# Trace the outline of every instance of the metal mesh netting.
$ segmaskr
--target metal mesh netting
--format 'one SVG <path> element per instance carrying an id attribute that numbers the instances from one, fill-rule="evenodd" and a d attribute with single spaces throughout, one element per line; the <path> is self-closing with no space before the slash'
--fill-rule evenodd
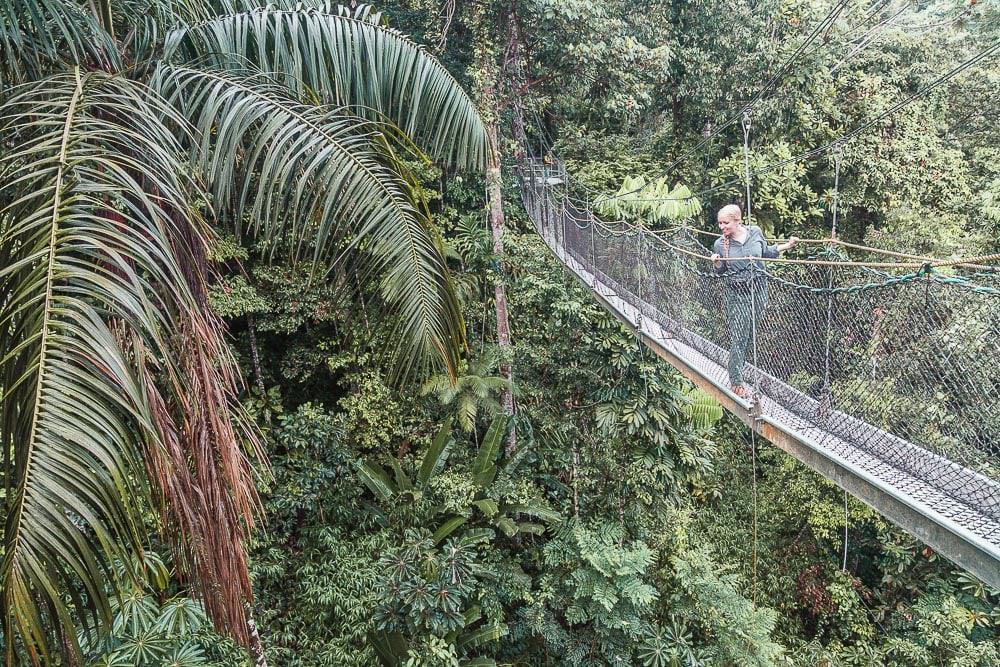
<path id="1" fill-rule="evenodd" d="M 710 252 L 688 228 L 659 232 L 596 220 L 588 206 L 569 195 L 562 166 L 533 161 L 522 167 L 522 188 L 526 207 L 540 235 L 561 260 L 605 300 L 618 299 L 622 315 L 653 340 L 668 341 L 673 351 L 720 387 L 732 386 L 734 378 L 749 388 L 761 413 L 842 458 L 993 545 L 1000 545 L 1000 286 L 996 273 L 957 275 L 904 268 L 855 266 L 832 249 L 822 249 L 806 264 L 771 262 L 750 276 L 719 276 L 705 258 Z M 731 363 L 731 355 L 745 355 L 745 364 Z"/>

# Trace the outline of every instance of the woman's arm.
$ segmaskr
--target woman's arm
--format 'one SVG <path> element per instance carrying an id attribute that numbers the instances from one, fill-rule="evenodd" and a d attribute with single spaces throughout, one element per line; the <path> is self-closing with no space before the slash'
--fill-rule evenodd
<path id="1" fill-rule="evenodd" d="M 795 246 L 798 242 L 799 238 L 795 236 L 791 236 L 786 242 L 776 245 L 775 247 L 778 253 L 783 252 Z"/>
<path id="2" fill-rule="evenodd" d="M 794 236 L 790 237 L 786 242 L 773 245 L 768 245 L 761 230 L 757 228 L 759 235 L 762 251 L 761 257 L 774 259 L 779 257 L 780 253 L 788 250 L 796 245 L 800 238 Z"/>

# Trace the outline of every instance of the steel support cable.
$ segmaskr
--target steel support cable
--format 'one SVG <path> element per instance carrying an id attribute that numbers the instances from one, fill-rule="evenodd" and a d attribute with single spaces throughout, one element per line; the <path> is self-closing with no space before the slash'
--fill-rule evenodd
<path id="1" fill-rule="evenodd" d="M 785 61 L 777 73 L 770 78 L 748 102 L 727 120 L 702 139 L 695 147 L 687 151 L 671 163 L 656 176 L 644 185 L 634 190 L 624 193 L 611 196 L 609 199 L 619 198 L 640 192 L 647 187 L 650 183 L 671 173 L 675 167 L 703 148 L 712 138 L 740 121 L 746 112 L 763 99 L 765 95 L 785 77 L 791 67 L 811 43 L 831 25 L 851 0 L 839 0 L 822 21 L 814 29 L 803 43 Z"/>
<path id="2" fill-rule="evenodd" d="M 851 60 L 865 49 L 879 36 L 879 32 L 902 14 L 909 8 L 909 4 L 906 4 L 895 13 L 874 26 L 869 32 L 864 35 L 858 40 L 859 44 L 852 52 L 840 60 L 831 68 L 830 73 L 832 74 L 845 64 Z"/>
<path id="3" fill-rule="evenodd" d="M 862 43 L 845 57 L 839 61 L 831 70 L 831 74 L 835 72 L 849 62 L 878 38 L 880 29 L 887 27 L 896 29 L 911 35 L 916 34 L 922 34 L 927 31 L 942 28 L 957 23 L 970 14 L 973 9 L 973 5 L 969 5 L 959 13 L 949 18 L 922 24 L 911 24 L 891 25 L 893 21 L 911 6 L 909 2 L 897 12 L 877 25 L 858 40 Z"/>
<path id="4" fill-rule="evenodd" d="M 883 12 L 894 0 L 880 0 L 873 5 L 873 7 L 868 9 L 867 13 L 859 23 L 845 33 L 844 37 L 849 37 L 852 35 L 865 28 L 871 20 Z"/>
<path id="5" fill-rule="evenodd" d="M 833 291 L 834 283 L 834 271 L 832 267 L 828 267 L 828 282 L 825 347 L 824 362 L 824 371 L 823 400 L 826 404 L 828 409 L 832 410 L 833 402 L 830 372 L 831 366 L 830 362 L 832 338 L 833 308 L 835 295 Z M 839 192 L 839 184 L 842 154 L 842 146 L 838 146 L 834 151 L 835 168 L 834 183 L 834 194 L 832 208 L 831 239 L 835 239 L 837 235 Z M 829 249 L 832 251 L 832 244 Z"/>
<path id="6" fill-rule="evenodd" d="M 900 29 L 908 32 L 916 30 L 923 30 L 923 31 L 945 27 L 959 22 L 973 12 L 976 2 L 971 2 L 960 12 L 950 17 L 941 17 L 941 20 L 928 22 L 923 24 L 916 24 L 902 25 L 898 26 Z"/>
<path id="7" fill-rule="evenodd" d="M 767 275 L 756 276 L 756 267 L 751 260 L 749 267 L 750 277 L 747 285 L 750 304 L 751 328 L 751 340 L 753 360 L 753 377 L 752 412 L 755 420 L 760 417 L 760 381 L 757 333 L 757 290 L 767 288 Z M 755 605 L 757 601 L 758 581 L 758 497 L 755 425 L 751 429 L 752 489 L 752 594 Z M 750 173 L 749 162 L 749 140 L 752 121 L 750 107 L 744 109 L 742 117 L 744 169 L 746 191 L 745 210 L 748 224 L 752 218 Z M 730 322 L 731 336 L 741 335 L 736 332 L 734 324 Z M 736 294 L 730 294 L 729 298 L 738 298 Z M 731 345 L 739 345 L 736 341 L 731 341 Z M 729 317 L 739 316 L 732 312 Z M 730 355 L 735 353 L 731 347 Z M 759 279 L 762 284 L 755 284 Z M 730 359 L 730 370 L 733 363 Z"/>
<path id="8" fill-rule="evenodd" d="M 589 258 L 585 249 L 584 249 L 579 260 L 581 264 L 585 266 L 590 275 L 589 286 L 596 293 L 600 293 L 599 287 L 598 274 L 596 267 L 598 264 L 596 242 L 596 227 L 591 227 L 589 231 L 588 240 L 590 251 Z"/>

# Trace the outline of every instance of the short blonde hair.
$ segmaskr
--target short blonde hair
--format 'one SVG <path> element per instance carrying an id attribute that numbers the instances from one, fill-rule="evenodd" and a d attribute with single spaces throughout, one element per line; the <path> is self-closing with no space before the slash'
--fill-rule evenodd
<path id="1" fill-rule="evenodd" d="M 741 222 L 742 220 L 742 212 L 740 207 L 735 204 L 729 204 L 720 209 L 717 215 L 718 220 L 724 219 Z"/>

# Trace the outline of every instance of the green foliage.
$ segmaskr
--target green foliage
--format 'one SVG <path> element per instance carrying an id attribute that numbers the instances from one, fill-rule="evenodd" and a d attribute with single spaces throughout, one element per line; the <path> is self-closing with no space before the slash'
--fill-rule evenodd
<path id="1" fill-rule="evenodd" d="M 85 632 L 78 633 L 84 640 L 81 647 L 87 664 L 96 667 L 158 667 L 165 665 L 180 667 L 239 666 L 248 664 L 247 655 L 229 639 L 219 636 L 213 629 L 202 604 L 188 596 L 186 591 L 178 591 L 167 566 L 155 551 L 145 551 L 142 559 L 115 563 L 119 577 L 130 577 L 135 583 L 131 590 L 121 591 L 112 600 L 113 621 L 107 631 L 96 634 Z"/>
<path id="2" fill-rule="evenodd" d="M 270 305 L 242 275 L 224 277 L 211 287 L 209 294 L 209 301 L 214 312 L 223 317 L 240 317 L 250 314 L 259 313 L 267 311 Z"/>
<path id="3" fill-rule="evenodd" d="M 706 665 L 717 664 L 990 664 L 997 636 L 994 594 L 952 572 L 941 559 L 852 499 L 845 515 L 843 494 L 758 440 L 753 474 L 749 441 L 711 398 L 693 388 L 643 347 L 567 276 L 528 229 L 512 188 L 505 190 L 505 261 L 493 254 L 479 179 L 442 172 L 443 198 L 427 200 L 437 215 L 474 349 L 453 384 L 443 375 L 392 394 L 361 382 L 382 317 L 334 314 L 296 319 L 297 360 L 324 355 L 328 363 L 307 377 L 325 376 L 323 397 L 334 414 L 350 413 L 344 444 L 354 465 L 344 514 L 303 524 L 335 522 L 342 545 L 352 543 L 374 559 L 358 570 L 377 573 L 384 630 L 363 621 L 338 632 L 390 664 L 582 664 Z M 482 60 L 503 62 L 521 108 L 532 144 L 556 140 L 555 150 L 585 187 L 596 193 L 621 193 L 661 176 L 664 169 L 749 98 L 831 7 L 820 2 L 523 2 L 485 5 L 413 0 L 387 10 L 442 42 L 444 60 L 485 78 Z M 975 218 L 992 219 L 996 129 L 977 115 L 969 120 L 977 135 L 942 135 L 969 110 L 991 106 L 980 87 L 957 81 L 953 89 L 844 147 L 840 192 L 840 235 L 909 251 L 954 253 L 990 245 Z M 829 140 L 910 93 L 958 56 L 963 35 L 981 40 L 981 32 L 911 35 L 895 28 L 878 30 L 874 44 L 847 58 L 858 23 L 889 18 L 880 9 L 850 4 L 839 21 L 752 114 L 750 166 L 757 169 Z M 833 162 L 793 162 L 753 180 L 756 221 L 773 234 L 826 235 L 833 197 Z M 483 380 L 496 377 L 492 287 L 506 284 L 514 346 L 518 451 L 513 462 L 486 428 L 496 409 Z M 714 138 L 648 190 L 669 198 L 674 183 L 688 184 L 681 196 L 742 176 L 742 134 L 736 126 Z M 457 614 L 480 608 L 482 616 L 467 625 L 426 594 L 448 568 L 461 568 Z M 742 198 L 742 186 L 697 196 L 711 229 L 718 206 Z M 627 218 L 676 215 L 638 197 L 607 212 Z M 472 651 L 459 645 L 458 637 L 504 627 L 508 633 Z M 514 24 L 529 54 L 519 65 L 501 43 Z M 450 565 L 447 544 L 473 543 Z M 274 331 L 269 348 L 285 360 L 282 335 Z M 372 598 L 359 593 L 350 608 L 373 610 Z M 987 90 L 994 74 L 982 68 L 972 76 Z M 501 116 L 500 146 L 512 145 L 503 131 L 514 111 Z M 919 417 L 931 425 L 948 414 L 930 410 Z M 848 532 L 848 571 L 841 570 L 845 527 Z M 393 579 L 383 567 L 392 558 L 403 574 Z M 275 634 L 298 619 L 274 617 Z M 309 633 L 299 629 L 297 639 L 310 657 Z M 270 552 L 297 556 L 301 542 Z M 313 632 L 317 646 L 334 633 Z M 455 428 L 429 426 L 450 417 Z M 285 301 L 306 295 L 292 286 Z M 955 328 L 974 325 L 958 314 Z M 298 394 L 315 396 L 305 380 Z M 376 641 L 356 639 L 360 627 Z"/>
<path id="4" fill-rule="evenodd" d="M 773 169 L 753 181 L 752 224 L 760 226 L 769 237 L 789 234 L 813 224 L 821 224 L 823 212 L 820 206 L 819 196 L 813 191 L 807 179 L 808 171 L 803 162 L 791 161 L 779 169 Z M 788 160 L 799 149 L 779 140 L 761 149 L 755 149 L 750 157 L 750 171 L 762 170 L 765 166 Z M 742 179 L 744 171 L 742 149 L 738 149 L 730 157 L 720 160 L 714 172 L 714 179 L 719 183 Z M 741 184 L 736 184 L 721 196 L 722 200 L 741 201 L 745 198 Z"/>
<path id="5" fill-rule="evenodd" d="M 393 144 L 409 174 L 406 188 L 445 233 L 440 242 L 472 340 L 455 372 L 392 385 L 379 353 L 394 343 L 379 289 L 337 274 L 331 286 L 312 281 L 308 267 L 266 262 L 274 241 L 262 237 L 243 261 L 262 310 L 228 310 L 254 314 L 273 423 L 267 433 L 276 480 L 265 491 L 270 530 L 253 545 L 259 620 L 272 664 L 294 665 L 633 664 L 653 665 L 804 664 L 990 664 L 995 661 L 998 598 L 866 508 L 831 486 L 758 440 L 754 475 L 748 438 L 708 395 L 691 388 L 566 276 L 528 228 L 510 183 L 505 183 L 505 258 L 494 255 L 479 178 L 431 168 L 406 147 Z M 571 172 L 593 193 L 623 193 L 644 183 L 643 197 L 623 197 L 608 213 L 657 227 L 684 213 L 647 200 L 687 194 L 742 176 L 742 132 L 730 127 L 659 180 L 664 169 L 749 98 L 831 6 L 811 1 L 451 3 L 447 0 L 408 0 L 388 5 L 386 16 L 442 45 L 442 61 L 482 82 L 502 71 L 497 91 L 515 90 L 532 144 L 554 139 Z M 994 73 L 983 67 L 964 80 L 845 147 L 840 190 L 840 235 L 908 252 L 957 253 L 995 246 L 996 132 L 987 115 Z M 849 59 L 859 23 L 889 18 L 879 8 L 849 4 L 842 17 L 752 114 L 751 168 L 762 167 L 829 140 L 916 89 L 987 32 L 951 26 L 939 36 L 883 27 Z M 832 160 L 791 163 L 753 180 L 756 220 L 773 234 L 826 235 L 833 192 Z M 504 452 L 505 426 L 495 425 L 499 362 L 514 362 L 518 452 Z M 508 359 L 494 354 L 493 286 L 506 284 L 515 349 Z M 950 416 L 941 403 L 912 401 L 871 419 L 918 419 L 930 429 Z M 711 229 L 718 205 L 743 198 L 741 186 L 697 196 Z M 858 349 L 834 390 L 848 393 L 851 374 L 865 372 L 872 351 Z M 502 43 L 514 24 L 528 55 L 519 65 Z M 957 310 L 949 337 L 980 330 Z M 514 145 L 505 133 L 515 109 L 500 111 L 500 147 Z M 841 569 L 846 527 L 848 568 Z M 240 329 L 244 361 L 249 336 Z"/>
<path id="6" fill-rule="evenodd" d="M 429 531 L 408 530 L 400 547 L 383 555 L 379 562 L 379 570 L 384 573 L 376 587 L 380 602 L 376 611 L 375 622 L 377 630 L 390 632 L 399 631 L 414 635 L 430 634 L 451 638 L 452 643 L 459 641 L 459 632 L 479 618 L 481 611 L 472 605 L 473 595 L 490 573 L 482 571 L 476 547 L 476 543 L 490 538 L 488 533 L 466 534 L 456 539 L 449 538 L 438 548 Z"/>
<path id="7" fill-rule="evenodd" d="M 663 71 L 671 55 L 667 46 L 649 46 L 643 42 L 643 36 L 653 37 L 656 23 L 639 28 L 655 16 L 639 11 L 627 1 L 597 2 L 593 0 L 534 0 L 525 3 L 522 10 L 536 30 L 550 37 L 539 44 L 538 59 L 530 64 L 545 63 L 546 71 L 560 72 L 561 76 L 545 88 L 544 95 L 552 112 L 597 121 L 621 122 L 637 118 L 638 113 L 652 101 L 655 74 Z"/>
<path id="8" fill-rule="evenodd" d="M 545 654 L 560 656 L 560 663 L 570 665 L 626 662 L 644 624 L 643 614 L 648 613 L 655 591 L 643 580 L 652 555 L 644 544 L 618 545 L 617 536 L 599 528 L 590 529 L 575 523 L 560 530 L 544 551 L 543 572 L 525 607 L 519 613 L 519 621 L 513 631 L 515 637 L 529 636 L 542 643 Z M 577 584 L 584 586 L 585 590 L 576 589 Z"/>
<path id="9" fill-rule="evenodd" d="M 523 516 L 549 523 L 558 521 L 560 516 L 509 483 L 517 459 L 499 466 L 496 460 L 510 422 L 506 417 L 494 419 L 468 469 L 448 469 L 446 463 L 455 444 L 450 421 L 444 424 L 430 443 L 413 476 L 404 470 L 399 460 L 391 460 L 392 474 L 373 461 L 358 464 L 358 477 L 382 505 L 385 519 L 392 525 L 403 526 L 403 542 L 383 555 L 378 568 L 384 575 L 378 586 L 379 606 L 371 642 L 384 664 L 443 664 L 438 661 L 463 658 L 462 664 L 472 664 L 478 651 L 496 651 L 495 642 L 507 632 L 490 583 L 502 576 L 494 563 L 499 535 L 511 538 L 519 534 L 543 535 L 543 525 L 519 519 Z M 483 605 L 491 600 L 491 608 L 484 612 Z"/>
<path id="10" fill-rule="evenodd" d="M 112 612 L 103 583 L 110 562 L 143 552 L 144 528 L 163 529 L 203 594 L 204 606 L 218 627 L 249 644 L 244 608 L 252 596 L 243 546 L 258 503 L 251 465 L 261 457 L 258 434 L 242 408 L 238 369 L 219 315 L 234 317 L 264 314 L 272 305 L 235 266 L 208 291 L 215 262 L 289 263 L 289 272 L 307 270 L 311 284 L 336 274 L 336 291 L 370 301 L 382 324 L 378 352 L 391 360 L 394 377 L 437 366 L 454 376 L 467 336 L 428 195 L 410 165 L 436 159 L 453 168 L 482 169 L 489 150 L 485 128 L 473 102 L 442 64 L 367 6 L 347 8 L 320 0 L 264 2 L 14 0 L 0 10 L 0 316 L 0 393 L 5 401 L 0 441 L 5 450 L 0 612 L 7 661 L 53 662 L 57 653 L 78 653 L 72 624 L 107 626 Z M 263 383 L 253 318 L 247 319 L 255 374 Z M 294 370 L 317 365 L 314 350 L 301 351 Z M 217 241 L 213 223 L 229 230 L 233 240 Z"/>
<path id="11" fill-rule="evenodd" d="M 666 179 L 662 177 L 650 182 L 641 176 L 625 178 L 621 186 L 615 193 L 597 198 L 593 204 L 595 212 L 608 219 L 619 219 L 623 217 L 635 216 L 649 224 L 674 222 L 691 218 L 701 213 L 701 205 L 686 186 L 680 185 L 671 188 Z"/>
<path id="12" fill-rule="evenodd" d="M 554 149 L 565 162 L 568 170 L 581 183 L 595 192 L 604 193 L 616 191 L 625 179 L 639 175 L 650 177 L 656 172 L 657 162 L 646 146 L 631 137 L 595 128 L 567 124 L 561 131 Z"/>
<path id="13" fill-rule="evenodd" d="M 758 608 L 739 593 L 740 583 L 733 574 L 720 573 L 718 565 L 703 552 L 695 550 L 676 556 L 672 560 L 674 579 L 679 589 L 674 595 L 674 600 L 698 632 L 713 639 L 704 652 L 709 664 L 740 664 L 765 666 L 776 664 L 782 656 L 783 648 L 770 637 L 775 625 L 776 614 L 773 610 Z"/>
<path id="14" fill-rule="evenodd" d="M 363 372 L 349 377 L 354 391 L 339 401 L 339 406 L 343 409 L 346 421 L 346 430 L 356 443 L 359 451 L 383 451 L 403 433 L 402 412 L 396 394 L 379 374 L 372 372 Z"/>
<path id="15" fill-rule="evenodd" d="M 461 369 L 457 378 L 451 378 L 445 375 L 436 375 L 425 382 L 419 391 L 423 395 L 433 394 L 440 403 L 452 409 L 459 425 L 467 432 L 472 432 L 475 428 L 481 409 L 490 419 L 503 410 L 494 396 L 510 385 L 504 378 L 491 374 L 498 366 L 498 355 L 494 353 L 486 353 L 469 362 Z"/>
<path id="16" fill-rule="evenodd" d="M 544 555 L 551 574 L 542 580 L 542 587 L 549 586 L 557 589 L 557 595 L 570 601 L 564 612 L 566 621 L 572 625 L 591 623 L 599 634 L 605 632 L 624 632 L 626 637 L 634 638 L 642 623 L 642 617 L 651 607 L 657 596 L 656 591 L 645 579 L 653 560 L 654 553 L 641 541 L 624 544 L 625 535 L 621 527 L 604 525 L 591 529 L 577 522 L 562 529 L 545 547 Z"/>
<path id="17" fill-rule="evenodd" d="M 398 460 L 391 460 L 392 476 L 376 462 L 368 461 L 357 464 L 359 478 L 391 512 L 393 503 L 401 499 L 429 502 L 436 499 L 439 503 L 423 507 L 423 518 L 433 525 L 433 544 L 439 544 L 461 528 L 466 532 L 479 522 L 511 538 L 519 533 L 542 534 L 544 526 L 528 521 L 520 521 L 521 515 L 549 524 L 559 522 L 561 516 L 535 497 L 525 497 L 508 477 L 515 472 L 519 459 L 514 457 L 500 467 L 496 460 L 510 423 L 509 418 L 502 416 L 494 419 L 482 440 L 475 458 L 467 471 L 443 471 L 449 452 L 454 443 L 450 433 L 451 421 L 443 425 L 425 453 L 415 479 L 405 472 Z M 472 534 L 481 537 L 483 531 L 473 529 Z"/>
<path id="18" fill-rule="evenodd" d="M 257 622 L 264 636 L 269 658 L 275 664 L 295 666 L 328 665 L 367 666 L 375 658 L 367 641 L 376 604 L 374 586 L 381 572 L 377 566 L 379 554 L 391 545 L 391 539 L 377 528 L 371 518 L 363 518 L 361 490 L 354 482 L 353 454 L 348 450 L 342 415 L 335 415 L 315 404 L 306 404 L 294 410 L 281 413 L 270 433 L 273 482 L 264 489 L 269 529 L 258 536 L 253 548 L 252 570 L 257 594 Z"/>
<path id="19" fill-rule="evenodd" d="M 686 393 L 687 403 L 681 408 L 693 424 L 702 429 L 709 429 L 722 419 L 724 413 L 721 405 L 708 393 L 698 388 L 693 388 Z"/>
<path id="20" fill-rule="evenodd" d="M 173 667 L 207 667 L 211 665 L 237 665 L 248 664 L 245 656 L 231 643 L 214 633 L 201 605 L 188 597 L 179 596 L 160 602 L 153 594 L 136 590 L 113 603 L 114 616 L 110 635 L 91 651 L 86 649 L 88 665 L 95 667 L 158 667 L 166 665 Z"/>

